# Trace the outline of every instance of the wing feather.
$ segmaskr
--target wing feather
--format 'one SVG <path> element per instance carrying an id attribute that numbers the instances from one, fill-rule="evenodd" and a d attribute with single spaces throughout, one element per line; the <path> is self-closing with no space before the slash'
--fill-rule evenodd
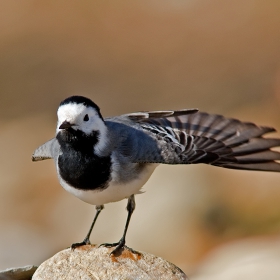
<path id="1" fill-rule="evenodd" d="M 162 163 L 175 164 L 205 163 L 228 168 L 254 170 L 275 171 L 280 172 L 280 153 L 271 149 L 280 146 L 280 139 L 276 138 L 264 138 L 263 136 L 267 133 L 276 131 L 273 127 L 258 126 L 250 122 L 244 122 L 231 118 L 227 118 L 221 115 L 210 114 L 191 109 L 192 110 L 174 111 L 168 111 L 168 114 L 161 111 L 157 114 L 156 112 L 146 112 L 145 118 L 138 118 L 136 122 L 148 133 L 154 135 L 162 146 L 167 145 L 163 149 L 163 151 L 170 154 L 172 149 L 174 156 L 163 157 Z"/>
<path id="2" fill-rule="evenodd" d="M 59 145 L 57 140 L 55 139 L 57 138 L 54 138 L 50 140 L 37 148 L 34 152 L 32 156 L 32 161 L 39 161 L 48 159 L 55 158 L 55 156 L 58 156 L 59 152 Z"/>

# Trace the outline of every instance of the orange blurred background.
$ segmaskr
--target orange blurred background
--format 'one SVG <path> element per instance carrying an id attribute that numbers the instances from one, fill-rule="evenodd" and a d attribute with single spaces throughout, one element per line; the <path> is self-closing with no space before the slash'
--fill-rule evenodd
<path id="1" fill-rule="evenodd" d="M 37 265 L 57 252 L 83 239 L 93 218 L 94 207 L 86 204 L 64 191 L 59 185 L 52 160 L 33 164 L 31 157 L 33 150 L 54 136 L 56 124 L 56 112 L 59 102 L 70 95 L 86 95 L 99 105 L 104 117 L 136 111 L 194 108 L 271 126 L 280 130 L 280 1 L 249 0 L 225 1 L 220 0 L 126 1 L 54 1 L 10 0 L 0 2 L 0 124 L 1 128 L 0 147 L 0 269 L 31 264 Z M 149 252 L 169 260 L 194 277 L 212 253 L 234 242 L 250 242 L 259 238 L 252 248 L 252 254 L 258 251 L 264 242 L 270 242 L 272 249 L 280 239 L 280 174 L 229 170 L 208 166 L 199 165 L 195 166 L 160 166 L 144 188 L 145 193 L 136 197 L 137 206 L 128 233 L 127 244 L 137 250 Z M 115 242 L 121 237 L 126 217 L 125 201 L 105 206 L 91 237 L 92 243 Z M 224 254 L 232 254 L 231 249 Z"/>

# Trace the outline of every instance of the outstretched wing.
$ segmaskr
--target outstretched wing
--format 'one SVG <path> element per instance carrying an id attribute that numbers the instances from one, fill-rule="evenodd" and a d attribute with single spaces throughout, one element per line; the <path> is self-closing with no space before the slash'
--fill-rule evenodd
<path id="1" fill-rule="evenodd" d="M 59 155 L 59 145 L 57 140 L 55 139 L 57 138 L 54 138 L 50 140 L 37 148 L 34 152 L 32 156 L 32 161 L 40 161 L 42 160 L 54 158 Z"/>
<path id="2" fill-rule="evenodd" d="M 149 134 L 155 136 L 160 143 L 167 143 L 166 145 L 162 145 L 163 149 L 168 149 L 167 153 L 171 153 L 170 149 L 173 149 L 173 156 L 164 157 L 164 151 L 161 152 L 164 158 L 163 163 L 174 164 L 180 163 L 184 164 L 201 163 L 205 163 L 228 168 L 251 170 L 259 170 L 280 172 L 280 157 L 280 153 L 271 149 L 280 145 L 280 139 L 276 138 L 263 138 L 266 133 L 275 131 L 275 129 L 270 127 L 260 126 L 247 122 L 242 122 L 236 119 L 226 118 L 220 115 L 211 114 L 199 112 L 195 109 L 190 110 L 135 113 L 126 116 L 138 124 Z"/>

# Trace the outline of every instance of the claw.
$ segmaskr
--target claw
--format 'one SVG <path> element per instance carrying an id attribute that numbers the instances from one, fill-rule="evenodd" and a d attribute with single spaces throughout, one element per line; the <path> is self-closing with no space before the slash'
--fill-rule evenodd
<path id="1" fill-rule="evenodd" d="M 90 239 L 85 239 L 85 240 L 79 243 L 73 243 L 71 246 L 71 250 L 74 250 L 79 247 L 85 245 L 90 245 L 91 244 L 89 240 Z"/>
<path id="2" fill-rule="evenodd" d="M 110 253 L 110 256 L 116 256 L 114 257 L 121 255 L 121 254 L 124 249 L 129 251 L 134 254 L 136 254 L 140 256 L 142 255 L 141 253 L 125 245 L 125 244 L 121 239 L 120 242 L 114 243 L 104 243 L 100 245 L 99 246 L 99 247 L 103 246 L 107 248 L 117 247 Z"/>

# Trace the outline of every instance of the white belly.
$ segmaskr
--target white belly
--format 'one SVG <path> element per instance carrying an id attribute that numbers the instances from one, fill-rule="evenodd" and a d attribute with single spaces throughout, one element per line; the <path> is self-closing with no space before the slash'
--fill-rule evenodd
<path id="1" fill-rule="evenodd" d="M 133 194 L 139 194 L 142 187 L 147 181 L 155 169 L 159 164 L 147 164 L 135 178 L 125 183 L 121 183 L 113 177 L 109 184 L 105 189 L 93 190 L 80 190 L 73 187 L 67 184 L 59 175 L 60 183 L 64 189 L 77 197 L 87 203 L 94 205 L 101 205 L 122 200 L 123 199 L 127 198 Z"/>

